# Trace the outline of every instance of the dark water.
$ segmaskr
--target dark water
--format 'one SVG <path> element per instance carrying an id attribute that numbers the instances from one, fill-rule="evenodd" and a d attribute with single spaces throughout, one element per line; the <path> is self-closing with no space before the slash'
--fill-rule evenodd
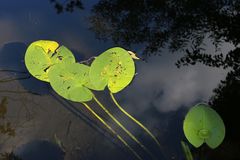
<path id="1" fill-rule="evenodd" d="M 84 60 L 99 54 L 111 47 L 120 46 L 136 52 L 136 53 L 145 60 L 136 62 L 137 74 L 132 83 L 124 90 L 115 96 L 126 110 L 137 118 L 151 130 L 161 143 L 162 149 L 158 149 L 154 142 L 135 124 L 118 110 L 112 102 L 107 92 L 101 93 L 96 93 L 99 98 L 120 121 L 149 148 L 155 157 L 160 160 L 185 159 L 180 142 L 185 139 L 182 128 L 183 119 L 189 108 L 199 102 L 208 102 L 222 117 L 226 126 L 226 137 L 223 143 L 216 149 L 212 150 L 205 146 L 198 149 L 193 149 L 195 159 L 228 160 L 240 160 L 240 130 L 238 122 L 238 112 L 240 92 L 240 51 L 238 44 L 240 40 L 240 7 L 237 1 L 231 0 L 227 1 L 219 0 L 210 1 L 204 0 L 197 1 L 143 0 L 129 1 L 121 0 L 91 0 L 87 1 L 71 0 L 62 1 L 34 0 L 17 1 L 11 0 L 0 0 L 0 96 L 1 103 L 0 124 L 0 152 L 3 159 L 13 159 L 14 153 L 19 159 L 28 160 L 47 159 L 84 160 L 131 160 L 136 159 L 127 148 L 112 135 L 80 104 L 65 100 L 54 93 L 48 84 L 37 80 L 30 76 L 25 67 L 23 58 L 27 47 L 31 42 L 42 39 L 54 40 L 68 47 L 80 61 Z M 152 159 L 103 113 L 94 103 L 90 103 L 96 111 L 102 115 L 113 128 L 117 130 L 138 153 L 146 160 Z M 56 145 L 56 136 L 61 145 Z"/>

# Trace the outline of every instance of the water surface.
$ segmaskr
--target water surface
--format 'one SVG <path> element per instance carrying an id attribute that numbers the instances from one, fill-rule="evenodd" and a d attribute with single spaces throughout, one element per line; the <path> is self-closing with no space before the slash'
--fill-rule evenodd
<path id="1" fill-rule="evenodd" d="M 132 83 L 124 90 L 115 96 L 126 110 L 133 115 L 149 128 L 159 140 L 163 147 L 160 151 L 153 141 L 137 126 L 117 109 L 111 101 L 107 91 L 103 93 L 96 93 L 99 98 L 129 130 L 133 132 L 153 153 L 159 160 L 184 159 L 180 141 L 185 139 L 182 129 L 184 117 L 189 108 L 199 102 L 208 102 L 223 116 L 227 130 L 227 139 L 216 151 L 203 147 L 200 155 L 198 149 L 194 151 L 196 159 L 205 157 L 213 159 L 240 159 L 239 153 L 239 139 L 237 135 L 240 129 L 236 125 L 237 116 L 233 107 L 237 107 L 239 94 L 239 49 L 237 48 L 239 39 L 237 17 L 239 12 L 236 4 L 231 1 L 227 4 L 203 1 L 186 4 L 182 2 L 162 1 L 167 3 L 162 3 L 155 1 L 118 1 L 94 0 L 78 2 L 74 1 L 71 6 L 69 1 L 56 3 L 47 0 L 41 1 L 24 0 L 26 1 L 1 0 L 0 5 L 0 73 L 1 77 L 0 84 L 0 97 L 2 110 L 0 116 L 0 128 L 8 128 L 0 131 L 0 153 L 18 153 L 28 149 L 27 145 L 36 142 L 51 144 L 56 142 L 54 135 L 62 142 L 64 148 L 60 148 L 64 154 L 65 160 L 118 160 L 127 159 L 132 160 L 136 158 L 113 136 L 80 104 L 68 101 L 57 95 L 47 83 L 41 82 L 32 77 L 27 71 L 24 64 L 24 55 L 27 47 L 31 42 L 41 39 L 54 40 L 68 47 L 80 61 L 93 57 L 114 46 L 120 46 L 135 52 L 146 60 L 136 62 L 137 74 Z M 145 160 L 152 158 L 136 144 L 101 111 L 96 104 L 92 103 L 93 108 L 109 122 Z M 212 55 L 222 54 L 223 56 L 230 55 L 229 59 L 222 62 L 222 57 L 213 59 L 200 56 L 206 53 Z M 174 6 L 182 6 L 184 10 L 174 10 Z M 56 151 L 41 152 L 43 157 L 49 153 Z M 209 6 L 212 11 L 207 12 L 206 6 Z M 175 63 L 182 58 L 179 64 L 180 68 Z M 223 23 L 219 25 L 220 17 Z M 226 81 L 221 83 L 221 79 Z"/>

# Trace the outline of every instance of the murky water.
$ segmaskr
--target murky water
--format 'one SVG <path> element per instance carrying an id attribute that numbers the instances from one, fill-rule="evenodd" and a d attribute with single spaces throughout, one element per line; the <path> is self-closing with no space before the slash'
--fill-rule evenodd
<path id="1" fill-rule="evenodd" d="M 181 140 L 186 141 L 182 128 L 184 117 L 190 107 L 199 102 L 208 102 L 220 113 L 226 125 L 226 140 L 217 150 L 211 150 L 205 146 L 200 149 L 193 149 L 195 159 L 214 159 L 235 160 L 240 159 L 240 140 L 238 135 L 239 131 L 236 109 L 239 105 L 239 54 L 238 45 L 240 32 L 239 22 L 237 17 L 240 13 L 238 5 L 234 0 L 227 3 L 201 1 L 197 3 L 176 2 L 168 0 L 159 2 L 155 1 L 116 1 L 98 0 L 82 1 L 76 0 L 70 1 L 37 1 L 27 0 L 23 1 L 3 0 L 0 3 L 0 115 L 0 159 L 14 159 L 31 160 L 36 159 L 53 160 L 132 160 L 136 158 L 129 150 L 80 104 L 68 101 L 57 95 L 48 84 L 35 79 L 27 71 L 24 62 L 24 57 L 27 46 L 32 42 L 41 39 L 54 40 L 68 47 L 74 54 L 78 61 L 88 59 L 114 46 L 120 46 L 136 52 L 141 57 L 146 60 L 136 61 L 137 74 L 132 83 L 125 89 L 117 94 L 116 97 L 125 109 L 151 130 L 161 144 L 161 151 L 152 139 L 147 136 L 144 131 L 118 110 L 110 98 L 108 92 L 97 92 L 96 95 L 125 126 L 150 149 L 155 158 L 160 160 L 185 159 L 181 146 Z M 149 160 L 153 158 L 127 136 L 94 102 L 90 104 L 115 130 L 119 132 L 144 160 Z M 224 58 L 218 57 L 212 58 L 201 56 L 205 53 L 213 55 L 222 54 Z M 175 63 L 182 58 L 179 69 Z M 224 59 L 227 54 L 229 58 Z"/>

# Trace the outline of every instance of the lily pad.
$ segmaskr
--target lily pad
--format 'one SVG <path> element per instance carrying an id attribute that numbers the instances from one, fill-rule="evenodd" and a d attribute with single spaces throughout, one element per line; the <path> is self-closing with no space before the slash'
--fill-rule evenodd
<path id="1" fill-rule="evenodd" d="M 89 68 L 91 67 L 81 64 L 75 63 L 69 64 L 65 63 L 61 63 L 53 66 L 49 69 L 49 73 L 48 74 L 50 82 L 50 84 L 56 93 L 57 93 L 61 96 L 69 100 L 76 102 L 86 102 L 91 100 L 92 98 L 92 92 L 84 85 L 88 82 L 89 76 L 88 78 L 89 72 Z"/>
<path id="2" fill-rule="evenodd" d="M 215 148 L 219 146 L 222 142 L 225 136 L 225 127 L 223 121 L 216 111 L 215 111 L 209 106 L 205 104 L 199 104 L 190 109 L 190 110 L 187 114 L 184 121 L 183 127 L 184 133 L 189 142 L 194 146 L 197 147 L 201 146 L 204 142 L 211 148 Z"/>
<path id="3" fill-rule="evenodd" d="M 107 86 L 112 93 L 116 93 L 120 91 L 126 87 L 132 80 L 134 76 L 135 72 L 135 67 L 134 62 L 130 54 L 124 49 L 119 47 L 116 47 L 109 49 L 97 57 L 93 62 L 91 66 L 89 76 L 90 76 L 90 80 L 92 84 L 96 90 L 103 90 Z"/>
<path id="4" fill-rule="evenodd" d="M 64 46 L 60 46 L 60 48 L 58 43 L 54 41 L 43 40 L 39 40 L 32 43 L 31 43 L 27 49 L 25 56 L 25 63 L 27 68 L 31 75 L 40 80 L 44 81 L 49 82 L 48 75 L 49 68 L 54 65 L 58 63 L 73 63 L 75 62 L 75 58 L 71 51 Z"/>

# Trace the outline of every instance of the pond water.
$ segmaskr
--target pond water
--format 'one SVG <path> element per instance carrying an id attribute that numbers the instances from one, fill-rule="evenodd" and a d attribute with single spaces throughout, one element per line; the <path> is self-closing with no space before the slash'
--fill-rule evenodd
<path id="1" fill-rule="evenodd" d="M 189 144 L 195 159 L 228 160 L 235 160 L 240 159 L 240 149 L 239 128 L 236 109 L 239 105 L 240 89 L 239 73 L 240 54 L 238 46 L 240 36 L 239 5 L 233 0 L 228 2 L 222 1 L 214 1 L 210 2 L 202 0 L 197 3 L 190 0 L 186 2 L 182 1 L 176 2 L 168 0 L 159 1 L 155 0 L 120 1 L 96 0 L 83 1 L 77 0 L 47 0 L 37 1 L 27 0 L 23 1 L 1 0 L 0 5 L 0 121 L 0 159 L 13 159 L 34 160 L 38 158 L 46 160 L 133 160 L 137 158 L 89 112 L 83 105 L 69 101 L 59 96 L 53 91 L 48 83 L 37 80 L 29 74 L 25 66 L 24 59 L 26 49 L 31 42 L 38 40 L 54 40 L 67 47 L 72 51 L 79 62 L 95 56 L 114 46 L 119 46 L 135 52 L 144 60 L 136 61 L 136 75 L 130 85 L 116 95 L 116 99 L 128 112 L 140 121 L 157 137 L 161 145 L 161 150 L 143 130 L 117 108 L 111 100 L 107 90 L 103 92 L 96 92 L 96 96 L 100 99 L 124 126 L 132 132 L 153 154 L 153 158 L 147 153 L 127 135 L 93 102 L 89 103 L 95 111 L 101 115 L 127 142 L 144 160 L 156 159 L 161 160 L 185 160 L 181 145 L 182 140 L 187 142 L 182 127 L 184 118 L 189 108 L 200 102 L 209 103 L 221 115 L 226 126 L 226 137 L 223 143 L 216 149 L 211 151 L 206 145 L 196 150 Z"/>

